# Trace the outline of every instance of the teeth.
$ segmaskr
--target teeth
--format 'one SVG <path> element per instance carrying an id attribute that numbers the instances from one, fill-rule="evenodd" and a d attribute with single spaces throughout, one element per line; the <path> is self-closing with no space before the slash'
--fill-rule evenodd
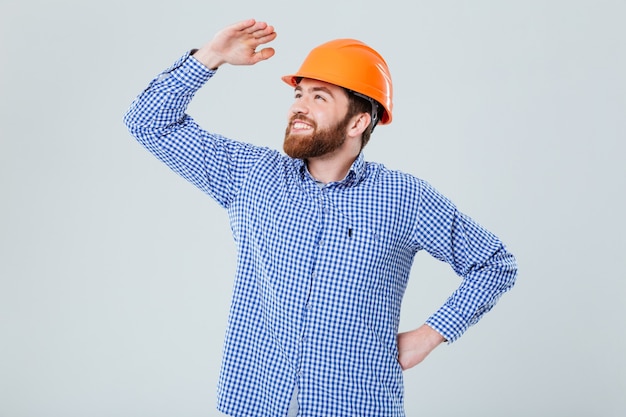
<path id="1" fill-rule="evenodd" d="M 296 129 L 310 129 L 312 128 L 308 125 L 304 123 L 300 122 L 294 122 L 293 127 Z"/>

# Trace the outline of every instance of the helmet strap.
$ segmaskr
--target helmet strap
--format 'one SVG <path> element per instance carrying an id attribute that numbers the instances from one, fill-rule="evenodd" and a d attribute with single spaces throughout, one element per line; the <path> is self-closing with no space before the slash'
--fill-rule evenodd
<path id="1" fill-rule="evenodd" d="M 364 99 L 371 103 L 372 109 L 370 114 L 371 116 L 372 132 L 378 123 L 379 119 L 378 113 L 379 108 L 379 105 L 376 100 L 373 99 L 365 95 L 352 90 L 347 89 L 348 91 L 356 96 Z"/>

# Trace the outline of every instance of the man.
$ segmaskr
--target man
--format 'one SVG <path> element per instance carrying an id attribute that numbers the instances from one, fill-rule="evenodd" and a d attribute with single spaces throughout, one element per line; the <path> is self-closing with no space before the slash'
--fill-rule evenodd
<path id="1" fill-rule="evenodd" d="M 284 143 L 285 155 L 273 150 L 239 142 L 202 130 L 184 111 L 195 93 L 223 64 L 252 65 L 274 56 L 274 49 L 262 46 L 276 38 L 273 26 L 250 19 L 225 28 L 199 50 L 192 51 L 150 83 L 149 87 L 137 98 L 124 118 L 131 133 L 152 153 L 228 210 L 239 257 L 218 390 L 218 409 L 231 416 L 404 416 L 402 371 L 417 365 L 443 341 L 453 342 L 495 304 L 500 295 L 512 287 L 516 276 L 516 260 L 495 236 L 458 211 L 453 204 L 423 180 L 363 160 L 362 150 L 376 124 L 386 124 L 392 121 L 392 89 L 388 66 L 378 53 L 359 41 L 341 38 L 313 49 L 297 73 L 282 78 L 296 89 Z M 438 311 L 416 330 L 398 334 L 400 306 L 414 256 L 421 249 L 446 262 L 463 278 L 462 284 Z"/>

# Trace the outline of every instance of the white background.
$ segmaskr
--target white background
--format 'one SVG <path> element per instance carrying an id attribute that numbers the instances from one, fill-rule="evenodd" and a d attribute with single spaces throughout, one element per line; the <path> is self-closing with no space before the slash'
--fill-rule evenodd
<path id="1" fill-rule="evenodd" d="M 213 416 L 221 352 L 235 264 L 235 252 L 225 213 L 217 204 L 170 171 L 136 143 L 122 124 L 123 113 L 149 80 L 190 48 L 198 47 L 225 25 L 250 17 L 268 21 L 277 28 L 276 57 L 254 67 L 224 67 L 198 95 L 188 110 L 202 126 L 230 137 L 280 148 L 292 92 L 278 77 L 296 70 L 310 48 L 336 37 L 354 37 L 369 43 L 386 58 L 394 78 L 395 108 L 393 124 L 377 128 L 365 157 L 427 179 L 464 211 L 502 238 L 519 260 L 519 282 L 482 321 L 452 345 L 439 347 L 425 362 L 405 374 L 407 416 L 626 416 L 626 316 L 624 191 L 626 187 L 626 3 L 622 1 L 329 1 L 302 2 L 284 1 L 25 1 L 0 0 L 0 416 Z M 419 253 L 403 305 L 402 330 L 418 327 L 460 282 L 448 266 Z"/>

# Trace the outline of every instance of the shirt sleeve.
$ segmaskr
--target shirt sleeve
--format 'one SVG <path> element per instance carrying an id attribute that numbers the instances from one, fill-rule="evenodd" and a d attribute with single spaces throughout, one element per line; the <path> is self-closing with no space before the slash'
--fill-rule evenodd
<path id="1" fill-rule="evenodd" d="M 124 121 L 130 132 L 145 148 L 176 172 L 213 198 L 221 205 L 227 208 L 236 196 L 248 171 L 268 149 L 235 141 L 201 129 L 186 112 L 187 107 L 195 94 L 216 72 L 205 67 L 188 53 L 150 82 L 148 86 L 133 102 L 124 117 Z"/>
<path id="2" fill-rule="evenodd" d="M 466 215 L 458 211 L 454 204 L 442 195 L 426 182 L 422 182 L 419 200 L 419 220 L 416 234 L 419 247 L 425 250 L 434 257 L 450 264 L 454 271 L 463 278 L 462 283 L 447 300 L 442 307 L 425 322 L 444 336 L 449 343 L 455 341 L 472 325 L 478 322 L 482 316 L 494 306 L 502 294 L 509 290 L 514 285 L 517 273 L 517 263 L 514 257 L 497 237 Z"/>

